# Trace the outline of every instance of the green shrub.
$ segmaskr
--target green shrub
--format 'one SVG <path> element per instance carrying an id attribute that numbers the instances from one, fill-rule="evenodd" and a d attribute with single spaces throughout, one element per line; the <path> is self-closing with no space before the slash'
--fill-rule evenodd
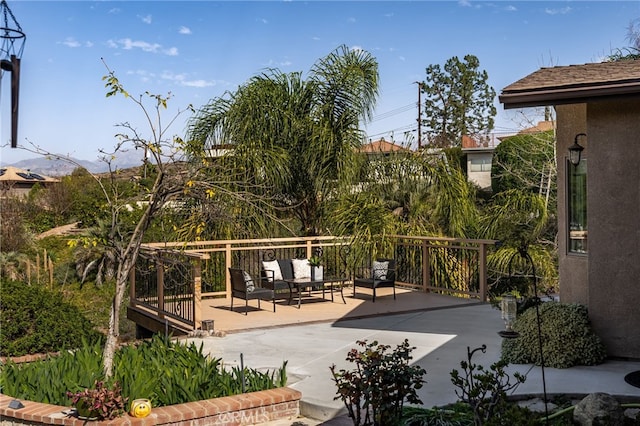
<path id="1" fill-rule="evenodd" d="M 60 293 L 46 289 L 36 285 L 28 285 L 20 282 L 4 280 L 0 282 L 0 356 L 20 356 L 28 354 L 44 353 L 76 348 L 81 345 L 83 339 L 92 342 L 98 341 L 102 335 L 94 330 L 92 323 L 83 316 L 78 308 L 67 302 Z"/>
<path id="2" fill-rule="evenodd" d="M 542 342 L 542 349 L 545 365 L 556 368 L 566 368 L 577 365 L 595 365 L 603 362 L 606 357 L 606 351 L 599 337 L 594 333 L 590 324 L 586 307 L 578 304 L 564 304 L 556 302 L 546 302 L 539 306 Z M 509 363 L 533 363 L 541 366 L 536 308 L 530 308 L 516 319 L 513 329 L 521 335 L 515 339 L 505 339 L 502 343 L 502 358 Z"/>
<path id="3" fill-rule="evenodd" d="M 500 418 L 510 409 L 507 400 L 507 393 L 526 381 L 526 377 L 518 372 L 514 372 L 513 379 L 505 370 L 508 364 L 505 360 L 501 360 L 491 365 L 488 369 L 472 362 L 472 357 L 477 351 L 486 352 L 486 344 L 473 350 L 467 347 L 467 360 L 460 362 L 462 373 L 455 369 L 450 373 L 452 383 L 456 388 L 455 392 L 460 402 L 470 405 L 475 425 L 488 425 L 491 419 Z"/>
<path id="4" fill-rule="evenodd" d="M 357 342 L 364 350 L 350 349 L 346 360 L 356 364 L 356 368 L 352 370 L 336 370 L 335 364 L 330 367 L 333 379 L 338 389 L 336 399 L 342 399 L 353 422 L 354 426 L 367 425 L 388 425 L 397 424 L 401 419 L 405 401 L 415 404 L 423 403 L 417 395 L 416 390 L 421 388 L 424 382 L 423 377 L 426 372 L 422 367 L 409 365 L 412 359 L 411 352 L 416 347 L 410 347 L 407 338 L 403 343 L 398 345 L 392 352 L 390 346 L 379 344 L 376 340 L 368 344 L 366 340 Z"/>
<path id="5" fill-rule="evenodd" d="M 286 361 L 280 369 L 270 372 L 262 372 L 247 368 L 225 369 L 220 359 L 211 358 L 202 352 L 202 344 L 198 348 L 194 343 L 184 345 L 157 336 L 136 346 L 131 345 L 120 348 L 114 357 L 114 376 L 104 384 L 111 390 L 117 382 L 121 388 L 121 396 L 130 401 L 141 398 L 148 398 L 154 406 L 164 406 L 286 386 Z M 82 348 L 28 364 L 17 364 L 10 361 L 0 369 L 0 392 L 16 398 L 70 407 L 72 401 L 69 396 L 93 387 L 96 381 L 105 381 L 102 371 L 102 347 L 98 344 L 86 345 Z"/>

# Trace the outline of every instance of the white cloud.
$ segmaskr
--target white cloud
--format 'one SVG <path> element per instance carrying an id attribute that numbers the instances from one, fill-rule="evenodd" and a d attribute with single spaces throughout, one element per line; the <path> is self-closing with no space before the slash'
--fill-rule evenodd
<path id="1" fill-rule="evenodd" d="M 356 22 L 356 18 L 352 17 L 351 17 L 347 19 L 347 22 L 351 23 L 355 23 Z"/>
<path id="2" fill-rule="evenodd" d="M 172 48 L 164 49 L 163 52 L 164 53 L 169 56 L 178 56 L 178 48 L 176 47 L 170 47 Z"/>
<path id="3" fill-rule="evenodd" d="M 81 43 L 77 41 L 72 37 L 67 37 L 61 44 L 71 48 L 76 48 L 81 46 Z"/>
<path id="4" fill-rule="evenodd" d="M 189 80 L 187 75 L 183 73 L 175 74 L 169 71 L 164 71 L 160 76 L 162 79 L 171 81 L 181 86 L 198 88 L 202 88 L 215 86 L 225 84 L 224 82 L 199 79 Z"/>
<path id="5" fill-rule="evenodd" d="M 517 11 L 517 8 L 515 6 L 511 5 L 510 5 L 506 7 L 505 10 L 510 12 L 513 11 Z"/>
<path id="6" fill-rule="evenodd" d="M 151 15 L 148 15 L 144 16 L 139 16 L 139 17 L 142 21 L 143 22 L 147 24 L 151 24 L 152 22 L 152 17 Z"/>
<path id="7" fill-rule="evenodd" d="M 94 43 L 90 41 L 86 41 L 85 43 L 85 47 L 89 47 L 87 48 L 93 47 Z"/>
<path id="8" fill-rule="evenodd" d="M 260 21 L 261 22 L 264 24 L 268 24 L 268 20 L 264 18 L 261 18 Z"/>
<path id="9" fill-rule="evenodd" d="M 161 44 L 154 43 L 150 43 L 143 41 L 135 41 L 129 38 L 126 38 L 115 41 L 111 40 L 107 40 L 107 45 L 112 48 L 121 48 L 125 50 L 139 49 L 146 52 L 155 53 L 162 53 L 169 56 L 177 56 L 179 53 L 177 47 L 163 48 Z"/>
<path id="10" fill-rule="evenodd" d="M 214 86 L 217 84 L 214 82 L 203 80 L 193 80 L 191 81 L 183 81 L 182 80 L 181 85 L 189 87 L 201 88 Z"/>
<path id="11" fill-rule="evenodd" d="M 116 7 L 117 8 L 113 8 L 111 9 L 106 13 L 111 14 L 117 14 L 121 12 L 121 9 Z"/>
<path id="12" fill-rule="evenodd" d="M 155 53 L 161 49 L 161 45 L 156 43 L 150 43 L 143 41 L 135 41 L 128 38 L 118 40 L 118 42 L 123 49 L 127 50 L 131 50 L 135 48 L 138 48 L 146 52 L 150 52 Z"/>
<path id="13" fill-rule="evenodd" d="M 179 29 L 179 34 L 187 35 L 192 34 L 192 33 L 191 29 L 185 26 L 181 26 Z"/>
<path id="14" fill-rule="evenodd" d="M 127 74 L 131 75 L 135 75 L 139 77 L 142 82 L 146 83 L 150 81 L 156 77 L 155 74 L 149 72 L 145 70 L 136 70 L 134 71 L 128 71 Z"/>
<path id="15" fill-rule="evenodd" d="M 545 13 L 551 15 L 561 15 L 570 13 L 572 10 L 572 8 L 568 6 L 567 7 L 556 9 L 548 9 L 550 8 L 545 9 Z"/>
<path id="16" fill-rule="evenodd" d="M 460 6 L 467 7 L 471 7 L 471 2 L 468 0 L 459 0 L 458 3 Z"/>

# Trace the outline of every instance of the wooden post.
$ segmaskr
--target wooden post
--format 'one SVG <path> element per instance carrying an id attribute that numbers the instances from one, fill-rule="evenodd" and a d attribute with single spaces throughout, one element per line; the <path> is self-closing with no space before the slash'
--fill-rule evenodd
<path id="1" fill-rule="evenodd" d="M 308 239 L 306 242 L 306 251 L 307 259 L 311 258 L 313 255 L 312 239 Z"/>
<path id="2" fill-rule="evenodd" d="M 422 245 L 422 272 L 423 290 L 428 293 L 429 291 L 428 287 L 431 285 L 430 280 L 431 276 L 430 269 L 430 253 L 428 245 L 429 244 L 428 240 L 423 240 Z"/>
<path id="3" fill-rule="evenodd" d="M 193 261 L 193 301 L 194 321 L 194 325 L 195 329 L 202 329 L 202 295 L 201 286 L 202 282 L 201 277 L 201 259 L 198 258 Z"/>
<path id="4" fill-rule="evenodd" d="M 162 262 L 161 258 L 156 258 L 157 285 L 158 309 L 158 313 L 160 318 L 164 318 L 164 265 Z"/>
<path id="5" fill-rule="evenodd" d="M 486 246 L 484 243 L 480 243 L 478 258 L 479 266 L 479 295 L 481 301 L 486 302 L 487 300 L 487 264 L 486 266 L 487 259 Z"/>
<path id="6" fill-rule="evenodd" d="M 225 280 L 226 298 L 230 298 L 232 293 L 231 290 L 231 280 L 229 270 L 230 267 L 232 267 L 232 246 L 228 242 L 225 246 Z"/>

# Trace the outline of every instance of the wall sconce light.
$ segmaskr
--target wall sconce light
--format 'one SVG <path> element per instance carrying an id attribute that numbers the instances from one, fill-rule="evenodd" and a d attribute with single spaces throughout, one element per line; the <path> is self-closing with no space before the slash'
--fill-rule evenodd
<path id="1" fill-rule="evenodd" d="M 584 149 L 578 142 L 579 137 L 584 136 L 584 137 L 588 136 L 584 133 L 580 133 L 575 136 L 574 143 L 568 148 L 569 152 L 569 160 L 574 166 L 578 166 L 581 160 L 581 154 Z"/>

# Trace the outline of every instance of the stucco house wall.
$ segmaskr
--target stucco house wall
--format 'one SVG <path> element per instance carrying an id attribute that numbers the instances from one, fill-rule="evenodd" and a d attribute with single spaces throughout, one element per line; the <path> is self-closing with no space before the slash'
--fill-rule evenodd
<path id="1" fill-rule="evenodd" d="M 584 147 L 583 156 L 587 161 L 587 200 L 589 249 L 586 255 L 567 253 L 567 220 L 561 221 L 559 232 L 560 279 L 561 283 L 560 296 L 562 302 L 573 302 L 587 305 L 594 328 L 613 356 L 635 358 L 639 356 L 640 338 L 640 121 L 640 100 L 595 101 L 587 104 L 556 106 L 558 122 L 564 123 L 558 132 L 558 148 L 559 182 L 567 182 L 567 147 L 572 144 L 576 134 L 583 132 L 587 134 L 587 138 L 579 138 Z M 563 192 L 559 196 L 558 215 L 567 218 L 565 185 L 559 185 Z"/>
<path id="2" fill-rule="evenodd" d="M 640 359 L 640 60 L 625 60 L 620 61 L 542 68 L 503 89 L 500 99 L 507 109 L 551 105 L 555 107 L 557 124 L 558 195 L 558 246 L 561 302 L 586 304 L 594 329 L 605 343 L 609 356 Z M 585 253 L 568 253 L 568 211 L 567 177 L 571 166 L 567 163 L 568 149 L 579 133 L 587 134 L 578 141 L 584 146 L 583 157 L 586 161 L 587 225 L 588 248 Z"/>

